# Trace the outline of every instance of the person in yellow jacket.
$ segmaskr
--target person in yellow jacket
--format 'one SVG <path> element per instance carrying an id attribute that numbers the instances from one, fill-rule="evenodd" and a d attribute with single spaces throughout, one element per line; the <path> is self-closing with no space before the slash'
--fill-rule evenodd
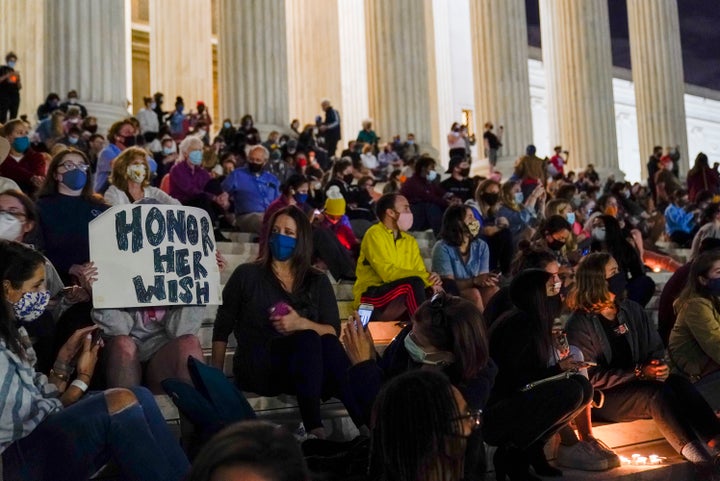
<path id="1" fill-rule="evenodd" d="M 433 293 L 442 291 L 442 282 L 438 274 L 427 272 L 416 239 L 407 233 L 413 222 L 413 217 L 408 200 L 404 196 L 397 194 L 385 194 L 376 202 L 376 212 L 380 222 L 369 228 L 362 240 L 356 271 L 357 280 L 353 289 L 356 307 L 361 303 L 368 303 L 374 306 L 372 320 L 384 320 L 409 319 L 426 298 L 426 289 L 431 289 Z"/>

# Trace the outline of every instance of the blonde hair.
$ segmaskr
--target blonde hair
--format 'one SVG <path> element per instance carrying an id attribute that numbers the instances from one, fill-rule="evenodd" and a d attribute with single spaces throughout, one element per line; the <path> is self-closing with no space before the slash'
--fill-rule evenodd
<path id="1" fill-rule="evenodd" d="M 129 147 L 114 159 L 110 176 L 110 183 L 120 190 L 126 192 L 128 189 L 127 168 L 136 159 L 141 158 L 146 171 L 145 179 L 142 181 L 141 188 L 146 188 L 150 183 L 150 170 L 147 158 L 148 154 L 144 149 L 137 147 Z"/>

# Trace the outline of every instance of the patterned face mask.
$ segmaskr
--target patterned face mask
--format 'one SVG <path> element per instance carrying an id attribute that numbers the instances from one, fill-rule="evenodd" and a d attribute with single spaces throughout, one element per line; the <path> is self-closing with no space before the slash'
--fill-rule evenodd
<path id="1" fill-rule="evenodd" d="M 30 322 L 34 321 L 42 315 L 49 302 L 50 296 L 49 291 L 37 291 L 35 292 L 26 292 L 18 301 L 13 304 L 13 308 L 16 318 L 21 321 Z"/>

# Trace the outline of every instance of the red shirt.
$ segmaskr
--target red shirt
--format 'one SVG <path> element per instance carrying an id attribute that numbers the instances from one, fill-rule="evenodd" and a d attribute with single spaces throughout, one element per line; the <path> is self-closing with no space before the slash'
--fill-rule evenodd
<path id="1" fill-rule="evenodd" d="M 0 166 L 0 176 L 6 177 L 15 181 L 25 193 L 31 195 L 37 189 L 31 182 L 31 177 L 38 176 L 44 177 L 46 174 L 46 165 L 44 157 L 39 153 L 29 148 L 19 161 L 9 155 Z"/>

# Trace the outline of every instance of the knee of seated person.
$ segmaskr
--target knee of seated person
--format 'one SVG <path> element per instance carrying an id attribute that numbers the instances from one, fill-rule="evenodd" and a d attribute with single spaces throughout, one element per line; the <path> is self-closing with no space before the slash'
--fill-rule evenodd
<path id="1" fill-rule="evenodd" d="M 305 330 L 296 332 L 294 336 L 296 340 L 296 342 L 305 345 L 315 345 L 319 346 L 321 342 L 321 337 L 315 330 Z"/>
<path id="2" fill-rule="evenodd" d="M 425 289 L 425 284 L 423 280 L 418 276 L 413 276 L 405 279 L 406 282 L 416 288 L 423 290 Z"/>
<path id="3" fill-rule="evenodd" d="M 106 350 L 110 353 L 121 356 L 124 359 L 134 359 L 137 355 L 137 346 L 134 340 L 129 336 L 120 335 L 122 336 L 114 336 L 109 339 L 107 345 Z"/>
<path id="4" fill-rule="evenodd" d="M 198 337 L 192 334 L 188 334 L 180 336 L 176 339 L 178 348 L 182 353 L 189 354 L 196 353 L 202 350 L 202 346 Z"/>
<path id="5" fill-rule="evenodd" d="M 104 392 L 107 408 L 110 415 L 116 414 L 138 403 L 137 397 L 131 390 L 123 388 L 113 388 L 107 390 Z"/>

